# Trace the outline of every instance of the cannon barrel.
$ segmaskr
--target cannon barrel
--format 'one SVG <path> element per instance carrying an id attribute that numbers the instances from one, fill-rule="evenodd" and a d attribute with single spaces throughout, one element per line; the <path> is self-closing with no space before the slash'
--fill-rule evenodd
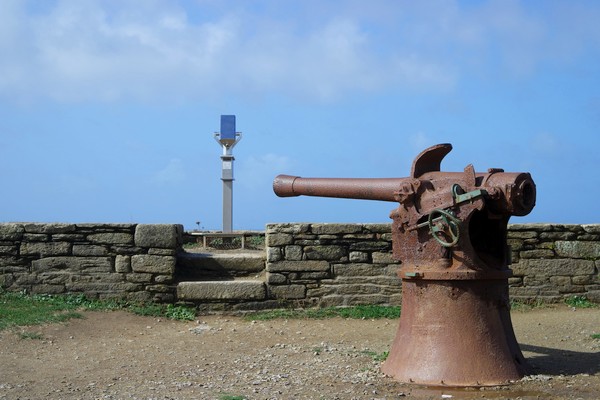
<path id="1" fill-rule="evenodd" d="M 309 196 L 341 198 L 375 200 L 398 202 L 397 197 L 395 195 L 401 185 L 408 178 L 303 178 L 295 176 L 283 175 L 278 175 L 274 180 L 273 185 L 273 189 L 276 195 L 280 197 L 288 197 L 304 195 Z"/>
<path id="2" fill-rule="evenodd" d="M 414 183 L 415 179 L 409 178 L 304 178 L 287 175 L 279 175 L 274 179 L 273 190 L 279 197 L 306 196 L 374 200 L 394 202 L 401 201 L 398 195 L 402 190 L 403 185 Z M 486 199 L 491 210 L 497 213 L 520 216 L 526 215 L 535 207 L 536 195 L 535 184 L 528 173 L 510 173 L 493 171 L 488 173 L 477 173 L 475 186 L 486 191 Z M 439 201 L 434 193 L 445 192 L 449 195 L 453 183 L 465 182 L 465 173 L 453 172 L 429 172 L 421 176 L 420 180 L 429 182 L 429 189 L 437 189 L 428 193 L 428 189 L 421 193 L 419 203 L 423 209 L 434 208 Z"/>

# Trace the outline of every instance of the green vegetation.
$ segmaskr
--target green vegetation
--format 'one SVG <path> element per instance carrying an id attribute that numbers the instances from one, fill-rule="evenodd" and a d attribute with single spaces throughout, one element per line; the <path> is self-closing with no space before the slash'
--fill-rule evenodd
<path id="1" fill-rule="evenodd" d="M 572 296 L 565 299 L 565 303 L 570 306 L 576 308 L 593 308 L 597 306 L 586 298 L 588 297 L 582 296 Z"/>
<path id="2" fill-rule="evenodd" d="M 594 339 L 600 339 L 600 333 L 595 333 L 597 334 L 593 334 L 590 336 Z"/>
<path id="3" fill-rule="evenodd" d="M 389 351 L 385 351 L 381 353 L 378 353 L 373 351 L 367 350 L 365 350 L 360 353 L 370 356 L 374 361 L 381 362 L 386 360 L 389 355 Z"/>
<path id="4" fill-rule="evenodd" d="M 219 400 L 246 400 L 246 397 L 237 395 L 232 395 L 224 394 L 226 395 L 221 395 L 219 398 Z"/>
<path id="5" fill-rule="evenodd" d="M 379 319 L 383 318 L 392 319 L 397 319 L 400 315 L 400 307 L 373 305 L 361 305 L 357 306 L 340 308 L 335 307 L 331 307 L 316 309 L 292 310 L 288 309 L 283 309 L 254 313 L 247 316 L 246 319 L 251 320 L 293 319 L 322 319 L 339 317 L 343 318 L 360 319 Z"/>
<path id="6" fill-rule="evenodd" d="M 19 335 L 19 337 L 23 340 L 39 340 L 43 339 L 43 335 L 41 333 L 35 332 L 21 332 Z"/>
<path id="7" fill-rule="evenodd" d="M 530 310 L 536 308 L 540 308 L 549 306 L 547 305 L 549 304 L 539 299 L 532 301 L 512 300 L 511 298 L 510 305 L 511 310 L 516 311 L 523 311 Z"/>
<path id="8" fill-rule="evenodd" d="M 0 330 L 18 326 L 25 326 L 64 321 L 75 318 L 82 318 L 80 311 L 85 310 L 107 311 L 112 310 L 126 310 L 139 315 L 162 317 L 178 320 L 194 320 L 196 311 L 190 307 L 171 305 L 163 305 L 151 303 L 143 304 L 133 304 L 112 300 L 91 300 L 82 295 L 28 295 L 22 292 L 10 292 L 0 291 Z"/>

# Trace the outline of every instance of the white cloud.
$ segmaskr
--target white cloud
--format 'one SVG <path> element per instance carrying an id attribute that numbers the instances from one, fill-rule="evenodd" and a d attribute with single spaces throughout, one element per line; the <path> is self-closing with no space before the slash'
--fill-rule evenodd
<path id="1" fill-rule="evenodd" d="M 392 89 L 449 90 L 461 79 L 469 79 L 472 70 L 503 72 L 525 75 L 533 73 L 540 62 L 549 59 L 571 62 L 583 48 L 599 50 L 600 32 L 596 22 L 600 12 L 597 7 L 549 3 L 542 12 L 527 10 L 528 5 L 517 1 L 490 1 L 474 4 L 467 2 L 421 2 L 404 1 L 347 2 L 343 8 L 309 1 L 296 3 L 264 2 L 262 7 L 254 7 L 255 2 L 231 3 L 182 3 L 163 0 L 106 2 L 98 0 L 61 0 L 33 11 L 34 3 L 4 0 L 0 5 L 0 96 L 13 100 L 32 101 L 45 98 L 69 102 L 132 99 L 151 101 L 163 99 L 208 98 L 220 95 L 263 95 L 273 93 L 327 101 L 353 94 Z"/>
<path id="2" fill-rule="evenodd" d="M 185 181 L 186 177 L 185 167 L 180 159 L 171 159 L 167 165 L 162 169 L 156 173 L 154 177 L 155 181 L 161 184 L 177 184 Z"/>

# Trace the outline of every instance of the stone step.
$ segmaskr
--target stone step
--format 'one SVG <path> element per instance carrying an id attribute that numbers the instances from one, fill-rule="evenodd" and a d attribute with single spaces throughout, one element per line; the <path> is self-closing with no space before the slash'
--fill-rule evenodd
<path id="1" fill-rule="evenodd" d="M 181 282 L 186 281 L 225 279 L 232 279 L 238 277 L 248 277 L 254 275 L 259 274 L 265 270 L 265 256 L 264 252 L 247 252 L 245 253 L 221 253 L 217 254 L 195 253 L 186 253 L 178 255 L 176 269 L 176 279 Z"/>
<path id="2" fill-rule="evenodd" d="M 266 299 L 267 293 L 264 281 L 246 280 L 229 280 L 227 281 L 184 282 L 180 282 L 177 287 L 177 296 L 179 301 L 203 301 L 226 300 L 262 300 Z"/>

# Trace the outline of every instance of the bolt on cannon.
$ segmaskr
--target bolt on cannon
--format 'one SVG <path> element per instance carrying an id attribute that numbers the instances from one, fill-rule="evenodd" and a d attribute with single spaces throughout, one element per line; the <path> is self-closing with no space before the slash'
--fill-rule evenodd
<path id="1" fill-rule="evenodd" d="M 273 184 L 274 192 L 281 197 L 305 195 L 312 196 L 376 200 L 398 202 L 400 206 L 391 212 L 393 256 L 401 262 L 398 274 L 402 281 L 402 310 L 398 330 L 387 360 L 382 366 L 383 372 L 401 382 L 429 385 L 466 386 L 480 386 L 504 384 L 521 378 L 528 372 L 528 366 L 521 352 L 512 327 L 508 289 L 510 253 L 506 238 L 509 217 L 526 215 L 535 207 L 536 187 L 529 173 L 515 173 L 493 168 L 484 173 L 476 172 L 471 164 L 461 172 L 440 172 L 441 161 L 452 149 L 451 144 L 439 144 L 423 151 L 414 160 L 409 178 L 303 178 L 285 175 L 276 176 Z"/>

